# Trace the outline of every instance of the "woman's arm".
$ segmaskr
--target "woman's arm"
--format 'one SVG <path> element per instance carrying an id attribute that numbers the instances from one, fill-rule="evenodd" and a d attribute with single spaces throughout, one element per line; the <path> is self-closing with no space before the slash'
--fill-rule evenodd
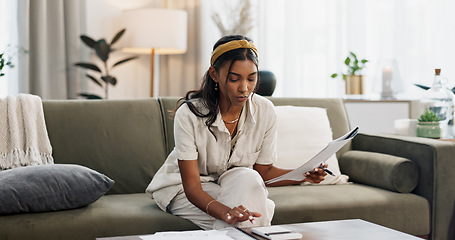
<path id="1" fill-rule="evenodd" d="M 306 181 L 312 183 L 319 183 L 324 180 L 324 176 L 327 174 L 322 169 L 318 168 L 313 171 L 305 173 L 305 180 L 299 181 L 285 180 L 277 182 L 270 184 L 266 185 L 272 187 L 279 186 L 286 186 L 290 185 L 299 184 Z M 285 174 L 293 170 L 291 169 L 283 169 L 273 166 L 273 164 L 265 165 L 258 164 L 254 164 L 253 169 L 257 171 L 265 181 L 272 179 Z M 325 164 L 323 167 L 327 167 Z"/>
<path id="2" fill-rule="evenodd" d="M 188 200 L 200 209 L 208 214 L 229 224 L 248 220 L 253 221 L 254 217 L 260 217 L 262 214 L 247 211 L 243 206 L 239 206 L 232 209 L 219 202 L 214 199 L 207 193 L 203 190 L 201 185 L 198 166 L 197 160 L 178 160 L 179 167 L 185 194 Z"/>

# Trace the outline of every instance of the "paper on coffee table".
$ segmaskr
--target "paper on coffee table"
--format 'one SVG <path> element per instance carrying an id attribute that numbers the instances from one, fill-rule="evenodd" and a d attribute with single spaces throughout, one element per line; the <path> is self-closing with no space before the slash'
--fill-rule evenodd
<path id="1" fill-rule="evenodd" d="M 355 126 L 355 128 L 341 137 L 332 141 L 323 149 L 311 159 L 298 168 L 297 168 L 290 172 L 273 179 L 270 179 L 264 183 L 269 184 L 274 183 L 279 181 L 288 180 L 300 181 L 305 178 L 304 174 L 309 171 L 311 171 L 320 166 L 321 163 L 323 163 L 340 149 L 349 141 L 357 135 L 359 128 Z"/>
<path id="2" fill-rule="evenodd" d="M 215 239 L 224 240 L 233 240 L 233 238 L 227 236 L 227 230 L 223 231 L 224 230 L 211 230 L 207 231 L 199 230 L 193 231 L 174 231 L 162 232 L 158 232 L 152 235 L 144 235 L 139 237 L 143 240 L 179 240 L 183 239 L 188 240 L 211 240 Z"/>

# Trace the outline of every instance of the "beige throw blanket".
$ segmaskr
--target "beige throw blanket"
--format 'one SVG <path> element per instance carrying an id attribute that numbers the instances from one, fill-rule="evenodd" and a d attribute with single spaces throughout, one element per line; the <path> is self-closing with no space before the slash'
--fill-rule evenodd
<path id="1" fill-rule="evenodd" d="M 46 164 L 53 163 L 52 152 L 52 148 L 48 136 L 44 118 L 44 114 L 41 99 L 39 96 L 27 94 L 21 94 L 17 97 L 9 96 L 0 100 L 0 170 L 8 169 L 23 166 Z"/>

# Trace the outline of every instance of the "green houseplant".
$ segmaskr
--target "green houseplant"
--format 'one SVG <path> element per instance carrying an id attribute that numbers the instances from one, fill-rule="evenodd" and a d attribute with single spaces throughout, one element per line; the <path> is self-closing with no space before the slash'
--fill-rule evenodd
<path id="1" fill-rule="evenodd" d="M 428 109 L 419 117 L 418 121 L 421 122 L 438 122 L 440 121 L 440 117 L 438 116 L 432 111 Z"/>
<path id="2" fill-rule="evenodd" d="M 16 52 L 11 51 L 11 49 L 10 45 L 7 45 L 6 49 L 4 51 L 0 52 L 0 77 L 5 75 L 5 72 L 4 74 L 3 69 L 7 67 L 12 68 L 16 67 L 15 66 L 12 61 L 15 55 L 18 53 L 22 53 L 27 54 L 28 52 L 28 50 L 27 50 L 22 47 L 17 47 L 18 49 L 16 54 Z"/>
<path id="3" fill-rule="evenodd" d="M 428 109 L 419 117 L 416 132 L 418 137 L 435 138 L 441 138 L 442 134 L 440 123 L 441 118 L 438 116 L 432 111 Z"/>
<path id="4" fill-rule="evenodd" d="M 80 36 L 82 42 L 95 51 L 96 55 L 102 63 L 101 68 L 97 65 L 92 63 L 80 62 L 75 63 L 75 67 L 76 66 L 95 71 L 100 75 L 99 79 L 92 75 L 87 73 L 86 76 L 96 84 L 104 88 L 105 92 L 105 99 L 109 98 L 108 97 L 108 88 L 110 84 L 114 86 L 117 84 L 117 80 L 115 76 L 111 75 L 110 70 L 119 65 L 129 61 L 137 58 L 137 56 L 129 57 L 118 61 L 109 67 L 108 62 L 111 53 L 116 50 L 111 46 L 116 43 L 122 36 L 125 33 L 126 29 L 121 29 L 109 43 L 103 38 L 96 41 L 93 39 L 85 35 Z M 95 94 L 83 93 L 78 94 L 89 99 L 101 99 L 103 98 Z"/>
<path id="5" fill-rule="evenodd" d="M 359 60 L 356 54 L 351 51 L 348 55 L 344 61 L 344 63 L 347 69 L 347 73 L 341 73 L 342 78 L 346 83 L 346 94 L 363 94 L 363 76 L 359 75 L 360 71 L 366 67 L 368 60 L 364 59 Z M 340 75 L 337 73 L 333 73 L 330 77 L 335 78 Z"/>
<path id="6" fill-rule="evenodd" d="M 0 53 L 0 77 L 5 75 L 4 71 L 3 73 L 3 68 L 6 67 L 13 68 L 14 66 L 12 62 L 12 57 L 8 56 L 4 53 Z"/>

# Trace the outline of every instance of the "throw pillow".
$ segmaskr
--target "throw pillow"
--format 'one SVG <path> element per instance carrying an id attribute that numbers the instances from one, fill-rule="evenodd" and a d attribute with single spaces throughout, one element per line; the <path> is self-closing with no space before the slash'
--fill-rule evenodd
<path id="1" fill-rule="evenodd" d="M 352 150 L 344 153 L 340 159 L 340 164 L 343 170 L 348 173 L 352 181 L 377 187 L 401 193 L 408 193 L 415 189 L 419 181 L 419 170 L 417 165 L 409 159 L 381 153 Z"/>
<path id="2" fill-rule="evenodd" d="M 50 164 L 46 165 L 30 166 L 1 171 L 0 176 L 0 214 L 10 214 L 28 212 L 39 212 L 54 211 L 77 208 L 89 205 L 98 199 L 106 193 L 114 183 L 114 181 L 102 174 L 83 166 L 67 164 Z"/>
<path id="3" fill-rule="evenodd" d="M 278 135 L 277 136 L 277 150 L 278 160 L 275 165 L 282 168 L 293 169 L 298 167 L 308 161 L 323 149 L 329 142 L 333 140 L 332 136 L 332 132 L 327 114 L 326 109 L 314 107 L 280 106 L 276 106 Z M 327 174 L 324 181 L 319 184 L 341 184 L 347 182 L 348 176 L 341 174 L 336 156 L 334 155 L 327 160 L 328 167 L 335 175 L 335 177 Z"/>

